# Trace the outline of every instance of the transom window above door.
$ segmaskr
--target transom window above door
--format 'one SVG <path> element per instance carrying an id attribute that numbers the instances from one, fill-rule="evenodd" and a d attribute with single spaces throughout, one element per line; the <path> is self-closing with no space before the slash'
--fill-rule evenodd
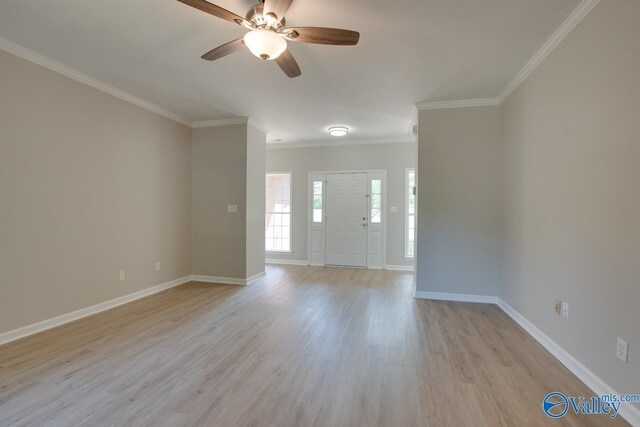
<path id="1" fill-rule="evenodd" d="M 280 252 L 291 253 L 291 181 L 292 175 L 290 172 L 282 173 L 266 173 L 266 197 L 265 250 L 268 252 Z"/>

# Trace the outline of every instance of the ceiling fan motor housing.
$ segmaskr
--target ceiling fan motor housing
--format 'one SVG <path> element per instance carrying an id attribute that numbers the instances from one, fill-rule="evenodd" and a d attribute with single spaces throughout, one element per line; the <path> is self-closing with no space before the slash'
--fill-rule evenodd
<path id="1" fill-rule="evenodd" d="M 256 28 L 270 28 L 276 31 L 280 31 L 284 27 L 286 22 L 284 17 L 280 21 L 275 15 L 271 14 L 271 19 L 264 15 L 264 1 L 262 0 L 257 4 L 255 5 L 246 13 L 246 20 L 253 24 Z"/>

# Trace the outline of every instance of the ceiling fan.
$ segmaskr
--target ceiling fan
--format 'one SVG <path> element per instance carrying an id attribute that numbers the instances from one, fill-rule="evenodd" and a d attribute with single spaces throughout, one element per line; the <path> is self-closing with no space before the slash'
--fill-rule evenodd
<path id="1" fill-rule="evenodd" d="M 286 28 L 284 17 L 293 0 L 262 0 L 248 11 L 245 19 L 223 8 L 204 0 L 177 0 L 183 3 L 222 19 L 238 24 L 250 30 L 244 37 L 224 44 L 202 55 L 202 59 L 212 61 L 223 57 L 241 49 L 244 44 L 255 56 L 264 60 L 274 60 L 288 77 L 293 78 L 301 75 L 301 71 L 297 63 L 287 48 L 287 41 L 296 41 L 306 43 L 333 45 L 356 45 L 359 40 L 359 33 L 354 31 L 339 29 L 316 27 L 298 27 Z"/>

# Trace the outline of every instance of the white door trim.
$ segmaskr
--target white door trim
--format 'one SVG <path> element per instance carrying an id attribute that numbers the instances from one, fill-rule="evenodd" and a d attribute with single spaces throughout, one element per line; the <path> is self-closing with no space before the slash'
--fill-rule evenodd
<path id="1" fill-rule="evenodd" d="M 382 202 L 381 206 L 382 220 L 382 263 L 378 266 L 372 266 L 369 260 L 370 256 L 370 243 L 371 241 L 369 228 L 367 234 L 367 268 L 374 269 L 384 269 L 386 265 L 387 255 L 387 229 L 388 225 L 387 216 L 387 169 L 354 169 L 352 170 L 342 170 L 310 171 L 308 172 L 307 225 L 307 249 L 309 265 L 318 266 L 322 266 L 326 265 L 326 233 L 325 222 L 323 219 L 323 230 L 324 240 L 321 244 L 323 248 L 323 252 L 322 257 L 314 257 L 312 250 L 312 241 L 313 211 L 312 207 L 313 197 L 313 181 L 321 178 L 324 184 L 323 189 L 323 217 L 326 211 L 326 175 L 329 174 L 367 173 L 367 190 L 370 195 L 371 185 L 371 177 L 377 175 L 382 177 Z M 371 205 L 371 198 L 369 196 L 367 206 L 368 211 L 367 217 L 370 221 Z"/>

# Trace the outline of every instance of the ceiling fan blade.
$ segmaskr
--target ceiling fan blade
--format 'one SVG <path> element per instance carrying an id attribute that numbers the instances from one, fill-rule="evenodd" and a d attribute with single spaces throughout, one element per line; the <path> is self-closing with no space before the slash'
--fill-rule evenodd
<path id="1" fill-rule="evenodd" d="M 235 52 L 243 47 L 244 43 L 242 38 L 241 38 L 222 45 L 208 52 L 201 56 L 201 58 L 206 60 L 211 61 L 221 58 Z"/>
<path id="2" fill-rule="evenodd" d="M 289 51 L 290 50 L 286 50 L 280 55 L 275 60 L 282 70 L 289 78 L 293 78 L 297 77 L 301 75 L 301 71 L 299 66 L 294 58 Z"/>
<path id="3" fill-rule="evenodd" d="M 280 22 L 283 19 L 287 12 L 293 0 L 264 0 L 264 7 L 263 11 L 264 15 L 271 13 L 275 15 Z"/>
<path id="4" fill-rule="evenodd" d="M 251 25 L 243 18 L 236 14 L 216 5 L 204 0 L 177 0 L 182 3 L 193 7 L 204 12 L 228 21 L 241 25 L 251 27 Z"/>
<path id="5" fill-rule="evenodd" d="M 331 45 L 355 45 L 358 43 L 360 35 L 358 32 L 354 31 L 330 28 L 312 27 L 292 27 L 284 30 L 283 35 L 289 40 L 307 43 Z"/>

